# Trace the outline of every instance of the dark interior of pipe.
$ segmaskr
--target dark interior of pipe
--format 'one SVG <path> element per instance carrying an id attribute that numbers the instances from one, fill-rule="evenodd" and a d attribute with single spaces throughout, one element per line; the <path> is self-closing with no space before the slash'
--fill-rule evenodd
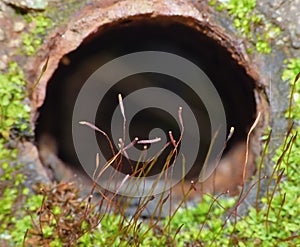
<path id="1" fill-rule="evenodd" d="M 245 73 L 245 69 L 232 59 L 231 54 L 214 40 L 208 37 L 198 30 L 168 17 L 148 18 L 144 17 L 111 24 L 104 27 L 84 41 L 80 47 L 63 58 L 48 84 L 45 102 L 39 110 L 40 114 L 36 124 L 36 135 L 37 143 L 44 134 L 50 135 L 56 142 L 59 158 L 72 167 L 79 169 L 80 165 L 73 146 L 72 135 L 72 116 L 73 108 L 78 92 L 89 76 L 102 65 L 109 61 L 122 55 L 138 51 L 151 50 L 170 52 L 186 58 L 193 62 L 203 70 L 213 83 L 222 99 L 226 114 L 228 130 L 231 126 L 235 126 L 235 132 L 225 151 L 226 152 L 232 148 L 236 142 L 244 141 L 256 114 L 256 107 L 254 95 L 255 81 Z M 169 123 L 174 121 L 170 115 L 166 120 L 166 113 L 161 110 L 155 113 L 157 118 L 155 122 L 147 118 L 147 111 L 137 115 L 129 128 L 130 137 L 133 138 L 137 135 L 143 138 L 147 138 L 147 134 L 151 128 L 160 127 L 166 130 L 170 128 Z M 119 86 L 109 91 L 107 95 L 107 101 L 104 113 L 99 110 L 95 123 L 105 129 L 109 128 L 110 110 L 114 109 L 118 103 L 117 94 L 122 91 L 123 97 L 135 90 L 134 86 L 129 86 L 128 81 L 140 80 L 138 76 L 122 80 Z M 170 88 L 173 92 L 181 94 L 195 113 L 202 112 L 203 133 L 209 133 L 209 119 L 202 102 L 186 88 L 178 83 L 178 87 Z M 144 75 L 150 81 L 155 79 L 158 83 L 169 85 L 173 79 L 167 76 L 148 73 Z M 195 165 L 188 175 L 190 177 L 196 176 L 202 168 Z M 178 139 L 180 133 L 179 126 L 175 124 L 174 129 L 174 139 Z M 202 143 L 203 152 L 207 152 L 208 148 L 207 143 Z M 133 122 L 143 122 L 143 128 L 139 125 L 135 126 Z M 152 171 L 155 173 L 161 168 L 157 167 Z M 128 172 L 129 167 L 125 168 L 124 172 Z M 158 127 L 156 122 L 161 122 Z M 203 161 L 202 155 L 199 159 Z M 106 120 L 103 116 L 107 116 Z"/>

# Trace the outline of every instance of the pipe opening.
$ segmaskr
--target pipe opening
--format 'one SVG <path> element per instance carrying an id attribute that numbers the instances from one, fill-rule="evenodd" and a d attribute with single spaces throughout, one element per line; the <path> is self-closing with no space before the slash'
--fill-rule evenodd
<path id="1" fill-rule="evenodd" d="M 79 48 L 63 57 L 57 69 L 48 83 L 45 102 L 39 110 L 40 114 L 36 124 L 36 137 L 38 146 L 46 135 L 50 139 L 57 150 L 57 156 L 71 168 L 75 171 L 82 170 L 73 145 L 72 134 L 72 115 L 74 106 L 78 93 L 91 74 L 100 67 L 113 59 L 130 53 L 148 50 L 169 52 L 184 57 L 199 66 L 211 80 L 220 96 L 225 110 L 227 121 L 227 134 L 232 125 L 235 129 L 234 134 L 229 142 L 224 154 L 228 153 L 240 143 L 244 143 L 248 132 L 256 117 L 256 104 L 254 94 L 255 82 L 233 58 L 226 48 L 222 46 L 195 27 L 197 24 L 190 25 L 191 20 L 177 17 L 160 17 L 138 16 L 103 26 L 97 32 L 86 39 Z M 181 96 L 187 103 L 198 117 L 197 121 L 200 125 L 199 129 L 201 136 L 200 152 L 196 163 L 187 175 L 188 178 L 196 177 L 202 168 L 201 164 L 204 160 L 211 140 L 209 117 L 204 105 L 194 92 L 183 83 L 167 75 L 151 73 L 145 73 L 141 75 L 133 75 L 118 82 L 105 96 L 102 107 L 98 109 L 95 124 L 103 130 L 110 131 L 110 126 L 113 111 L 119 104 L 117 95 L 122 92 L 123 98 L 140 88 L 141 80 L 144 86 L 160 86 Z M 178 141 L 180 134 L 180 127 L 176 122 L 177 116 L 170 116 L 166 111 L 148 108 L 135 115 L 128 127 L 129 135 L 132 141 L 136 135 L 141 139 L 147 139 L 152 129 L 161 128 L 165 131 L 172 129 L 174 139 Z M 161 164 L 151 170 L 150 175 L 157 174 L 161 168 Z M 108 145 L 104 147 L 108 159 L 112 154 Z M 103 136 L 97 134 L 98 144 L 104 142 Z M 122 168 L 126 174 L 131 171 L 129 165 Z M 141 149 L 144 147 L 136 145 L 136 147 Z M 171 150 L 167 149 L 165 156 Z M 153 114 L 149 118 L 149 111 Z M 148 144 L 148 147 L 156 144 Z M 189 120 L 183 118 L 184 122 Z"/>

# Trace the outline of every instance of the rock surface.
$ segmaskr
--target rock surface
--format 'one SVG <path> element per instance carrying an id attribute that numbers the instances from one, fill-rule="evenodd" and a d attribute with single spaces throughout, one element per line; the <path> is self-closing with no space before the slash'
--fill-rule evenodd
<path id="1" fill-rule="evenodd" d="M 29 10 L 27 9 L 39 10 L 43 10 L 47 7 L 48 3 L 48 0 L 2 0 L 4 3 L 15 6 L 22 9 Z"/>
<path id="2" fill-rule="evenodd" d="M 284 32 L 284 34 L 291 42 L 292 47 L 296 49 L 300 49 L 300 19 L 299 15 L 300 11 L 300 0 L 287 1 L 281 0 L 265 0 L 261 1 L 257 1 L 257 5 L 260 10 L 271 20 L 281 27 Z"/>

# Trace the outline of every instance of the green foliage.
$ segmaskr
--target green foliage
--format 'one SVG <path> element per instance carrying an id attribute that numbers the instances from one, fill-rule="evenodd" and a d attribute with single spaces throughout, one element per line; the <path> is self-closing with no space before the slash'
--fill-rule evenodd
<path id="1" fill-rule="evenodd" d="M 26 230 L 30 225 L 31 220 L 29 216 L 23 217 L 25 212 L 24 209 L 20 209 L 20 206 L 23 200 L 23 196 L 28 195 L 29 191 L 28 189 L 22 187 L 25 177 L 19 171 L 22 166 L 17 160 L 17 150 L 10 144 L 9 146 L 9 141 L 15 138 L 19 138 L 30 133 L 29 123 L 30 113 L 30 107 L 24 102 L 26 97 L 26 85 L 23 72 L 14 61 L 9 64 L 8 72 L 0 75 L 0 171 L 1 175 L 0 182 L 0 239 L 6 239 L 12 242 L 12 244 L 20 242 L 23 237 Z"/>
<path id="2" fill-rule="evenodd" d="M 286 67 L 284 71 L 283 70 L 282 79 L 285 80 L 289 80 L 290 84 L 292 85 L 294 81 L 295 78 L 300 71 L 300 57 L 298 58 L 294 58 L 287 60 L 284 61 L 284 62 L 286 65 Z M 300 90 L 300 86 L 298 82 L 297 87 L 297 91 L 299 92 Z"/>
<path id="3" fill-rule="evenodd" d="M 264 16 L 260 14 L 255 10 L 256 4 L 256 0 L 238 0 L 218 1 L 212 0 L 214 1 L 210 1 L 210 5 L 215 6 L 217 10 L 221 11 L 226 10 L 233 19 L 233 25 L 242 35 L 253 43 L 258 52 L 269 54 L 272 50 L 270 44 L 281 32 L 280 28 L 268 22 Z M 247 50 L 251 52 L 251 47 Z"/>
<path id="4" fill-rule="evenodd" d="M 39 209 L 41 205 L 42 199 L 41 195 L 32 195 L 22 208 L 18 203 L 21 203 L 22 194 L 20 193 L 18 188 L 12 188 L 8 186 L 4 190 L 1 196 L 0 205 L 0 239 L 7 239 L 12 246 L 21 246 L 27 229 L 31 229 L 33 228 L 31 216 L 27 214 L 24 215 L 26 209 L 33 214 Z"/>
<path id="5" fill-rule="evenodd" d="M 28 128 L 29 124 L 30 107 L 26 104 L 23 103 L 26 96 L 26 83 L 25 83 L 23 71 L 18 67 L 17 63 L 13 62 L 9 66 L 8 72 L 4 74 L 0 74 L 0 134 L 4 139 L 8 139 L 13 128 L 20 132 L 24 131 Z"/>
<path id="6" fill-rule="evenodd" d="M 29 56 L 34 55 L 38 48 L 42 45 L 43 41 L 43 37 L 45 36 L 47 30 L 49 30 L 52 26 L 52 20 L 46 16 L 42 13 L 28 13 L 22 17 L 30 24 L 31 28 L 22 34 L 23 47 L 24 49 L 25 54 Z"/>
<path id="7" fill-rule="evenodd" d="M 30 215 L 27 215 L 20 217 L 16 220 L 11 223 L 14 223 L 14 229 L 10 232 L 13 242 L 12 240 L 12 244 L 17 244 L 19 247 L 22 243 L 24 238 L 24 236 L 27 230 L 28 229 L 32 227 L 32 223 Z"/>
<path id="8" fill-rule="evenodd" d="M 180 232 L 176 236 L 176 246 L 185 246 L 191 243 L 200 243 L 203 245 L 209 244 L 213 241 L 217 240 L 219 245 L 217 246 L 225 245 L 229 245 L 229 238 L 226 237 L 226 231 L 222 232 L 224 234 L 220 236 L 220 231 L 222 230 L 224 222 L 224 216 L 229 209 L 233 206 L 235 202 L 234 198 L 215 199 L 211 196 L 207 195 L 203 195 L 203 200 L 198 206 L 194 208 L 184 209 L 177 213 L 173 218 L 171 222 L 171 234 L 175 232 L 182 225 Z"/>
<path id="9" fill-rule="evenodd" d="M 1 211 L 0 218 L 0 223 L 1 221 L 0 228 L 0 232 L 3 232 L 7 227 L 10 222 L 11 218 L 10 220 L 7 216 L 11 215 L 14 201 L 16 200 L 18 194 L 18 190 L 14 188 L 5 188 L 3 192 L 3 198 L 1 198 L 0 203 L 0 213 Z"/>

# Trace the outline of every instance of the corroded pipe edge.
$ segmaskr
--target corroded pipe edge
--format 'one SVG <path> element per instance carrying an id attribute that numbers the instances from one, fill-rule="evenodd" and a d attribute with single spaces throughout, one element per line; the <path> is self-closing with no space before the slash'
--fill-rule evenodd
<path id="1" fill-rule="evenodd" d="M 212 15 L 208 12 L 206 8 L 199 9 L 189 1 L 181 0 L 168 0 L 164 1 L 156 0 L 145 0 L 141 1 L 129 0 L 125 0 L 106 7 L 84 8 L 78 15 L 74 16 L 67 26 L 56 29 L 47 39 L 37 55 L 28 64 L 28 73 L 29 81 L 34 82 L 38 76 L 47 58 L 49 58 L 47 69 L 32 96 L 32 123 L 33 129 L 37 114 L 37 109 L 43 104 L 45 97 L 47 84 L 55 70 L 57 69 L 60 59 L 65 55 L 76 49 L 84 40 L 96 33 L 100 33 L 102 28 L 107 26 L 114 25 L 127 19 L 150 18 L 163 17 L 170 18 L 175 21 L 191 27 L 203 33 L 216 41 L 230 52 L 232 56 L 239 64 L 245 68 L 246 73 L 256 81 L 255 90 L 260 96 L 256 97 L 257 111 L 263 110 L 264 116 L 259 126 L 260 131 L 256 131 L 254 140 L 261 135 L 264 128 L 268 123 L 269 119 L 269 106 L 267 102 L 267 98 L 262 88 L 267 84 L 266 79 L 262 78 L 256 65 L 251 61 L 245 49 L 244 42 L 233 35 L 228 33 L 225 28 L 216 24 Z"/>

